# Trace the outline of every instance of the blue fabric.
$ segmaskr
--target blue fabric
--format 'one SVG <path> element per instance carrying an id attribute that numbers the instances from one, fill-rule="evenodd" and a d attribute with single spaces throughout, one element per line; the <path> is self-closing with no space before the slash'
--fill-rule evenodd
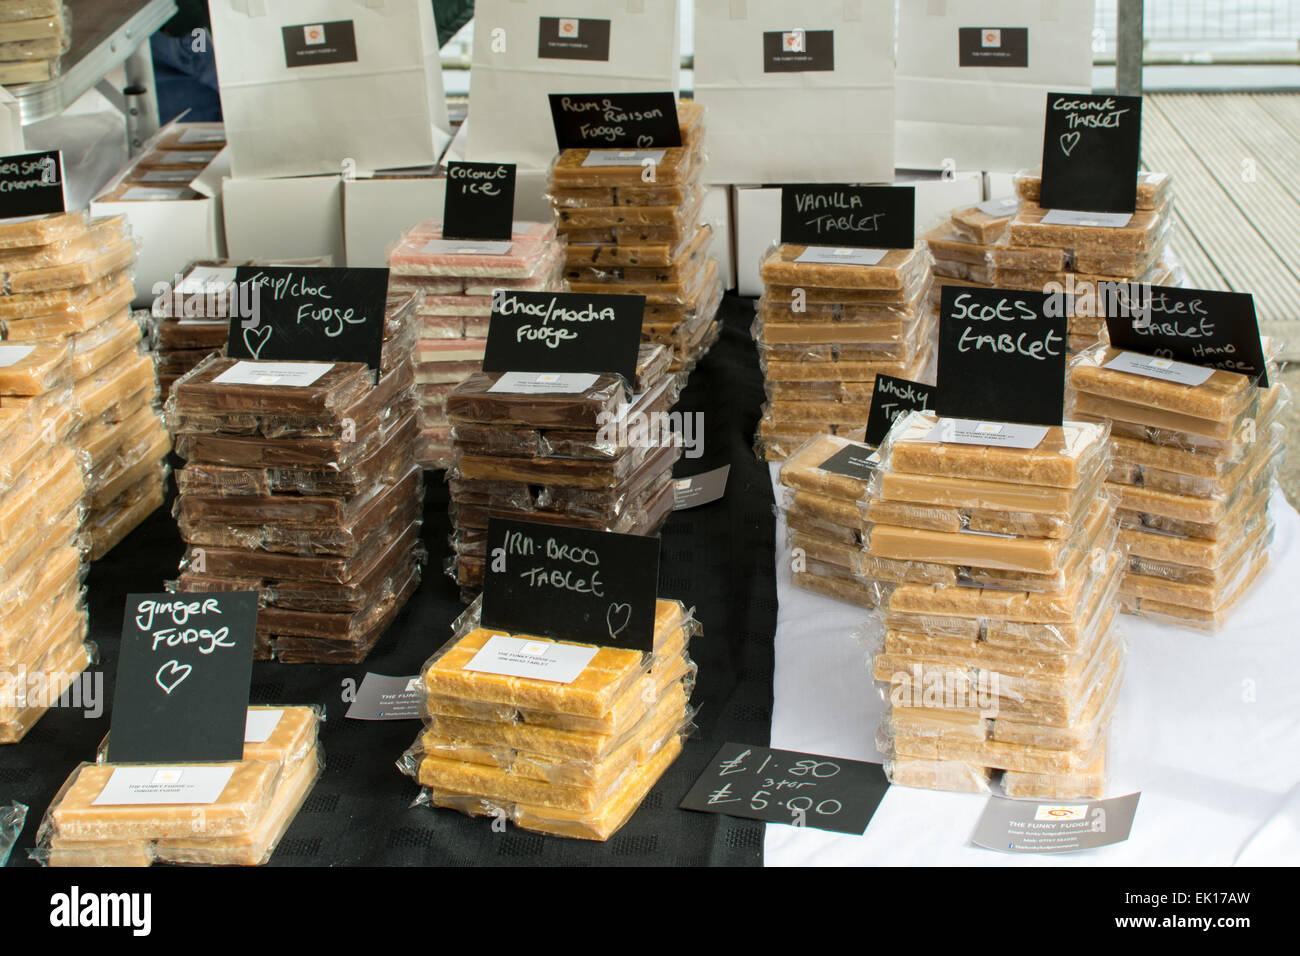
<path id="1" fill-rule="evenodd" d="M 187 121 L 200 122 L 220 121 L 222 117 L 216 69 L 211 43 L 211 34 L 204 31 L 201 45 L 192 34 L 174 37 L 157 32 L 150 38 L 160 122 L 167 123 L 188 109 Z"/>

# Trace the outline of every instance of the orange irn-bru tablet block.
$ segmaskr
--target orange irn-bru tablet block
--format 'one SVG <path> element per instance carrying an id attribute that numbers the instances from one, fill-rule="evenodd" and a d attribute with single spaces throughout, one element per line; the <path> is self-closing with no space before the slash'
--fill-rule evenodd
<path id="1" fill-rule="evenodd" d="M 1251 380 L 1243 374 L 1215 369 L 1200 385 L 1188 385 L 1104 367 L 1124 353 L 1111 347 L 1098 347 L 1075 358 L 1070 369 L 1071 383 L 1075 389 L 1100 397 L 1216 421 L 1225 421 L 1235 418 L 1254 396 Z"/>
<path id="2" fill-rule="evenodd" d="M 990 791 L 991 771 L 986 767 L 954 761 L 921 759 L 904 756 L 895 756 L 885 761 L 884 768 L 887 776 L 892 784 L 906 787 L 964 793 L 986 793 Z"/>
<path id="3" fill-rule="evenodd" d="M 38 396 L 71 379 L 70 361 L 72 350 L 67 343 L 59 342 L 22 344 L 0 343 L 0 396 Z"/>
<path id="4" fill-rule="evenodd" d="M 1107 777 L 1104 751 L 1090 767 L 1071 773 L 1029 773 L 1013 771 L 1005 771 L 1002 776 L 1003 792 L 1010 797 L 1020 799 L 1059 800 L 1090 800 L 1101 799 L 1105 794 Z"/>
<path id="5" fill-rule="evenodd" d="M 75 261 L 53 266 L 18 272 L 10 272 L 5 275 L 6 291 L 11 294 L 21 294 L 74 288 L 86 285 L 127 268 L 134 262 L 137 248 L 132 240 L 118 239 Z"/>
<path id="6" fill-rule="evenodd" d="M 208 837 L 230 837 L 248 835 L 263 816 L 273 797 L 281 768 L 277 762 L 244 761 L 231 764 L 201 764 L 188 766 L 230 770 L 229 778 L 216 802 L 204 804 L 96 804 L 116 771 L 123 768 L 108 764 L 100 765 L 84 764 L 74 772 L 49 811 L 49 820 L 53 833 L 63 838 L 88 841 L 135 839 L 157 840 L 185 838 L 193 834 L 197 810 L 202 810 L 203 832 Z"/>
<path id="7" fill-rule="evenodd" d="M 1164 234 L 1166 217 L 1169 213 L 1168 206 L 1153 210 L 1139 210 L 1132 215 L 1123 227 L 1114 228 L 1092 225 L 1065 225 L 1045 223 L 1044 218 L 1052 211 L 1026 202 L 1007 229 L 1011 245 L 1028 246 L 1044 246 L 1064 249 L 1118 253 L 1141 253 L 1150 250 Z"/>
<path id="8" fill-rule="evenodd" d="M 46 245 L 53 242 L 72 239 L 85 234 L 88 230 L 87 219 L 84 211 L 55 213 L 28 219 L 0 223 L 0 249 L 13 249 Z"/>
<path id="9" fill-rule="evenodd" d="M 1171 189 L 1172 175 L 1165 172 L 1141 170 L 1137 175 L 1136 209 L 1149 210 L 1159 207 L 1167 197 Z M 1028 202 L 1037 204 L 1041 195 L 1041 170 L 1016 175 L 1016 189 L 1019 197 Z"/>
<path id="10" fill-rule="evenodd" d="M 767 252 L 760 268 L 760 275 L 765 285 L 792 287 L 811 286 L 825 289 L 899 291 L 907 289 L 918 274 L 923 271 L 928 261 L 928 255 L 923 244 L 910 249 L 888 249 L 876 265 L 846 265 L 796 261 L 809 250 L 805 245 L 782 244 Z"/>
<path id="11" fill-rule="evenodd" d="M 912 412 L 892 433 L 889 451 L 889 469 L 912 474 L 1021 483 L 1058 488 L 1076 488 L 1097 464 L 1097 458 L 1106 454 L 1106 428 L 1094 424 L 1071 422 L 1050 429 L 1035 449 L 1019 449 L 949 443 L 928 439 L 941 419 L 929 412 Z"/>

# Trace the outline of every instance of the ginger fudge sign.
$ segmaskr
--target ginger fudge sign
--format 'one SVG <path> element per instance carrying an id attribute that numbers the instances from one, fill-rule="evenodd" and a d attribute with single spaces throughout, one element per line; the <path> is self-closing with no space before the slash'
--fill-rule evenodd
<path id="1" fill-rule="evenodd" d="M 516 633 L 644 651 L 653 650 L 658 579 L 659 541 L 655 538 L 490 518 L 482 606 L 482 626 Z"/>
<path id="2" fill-rule="evenodd" d="M 914 410 L 923 411 L 932 409 L 935 387 L 878 373 L 873 386 L 865 436 L 866 444 L 874 446 L 879 445 L 896 419 L 905 412 Z"/>
<path id="3" fill-rule="evenodd" d="M 291 361 L 348 362 L 363 361 L 373 369 L 381 368 L 389 270 L 385 268 L 328 268 L 239 266 L 235 273 L 241 302 L 250 302 L 253 308 L 236 310 L 230 319 L 227 348 L 228 358 Z"/>
<path id="4" fill-rule="evenodd" d="M 0 159 L 0 219 L 5 219 L 65 212 L 66 203 L 61 153 L 55 150 L 7 156 Z"/>
<path id="5" fill-rule="evenodd" d="M 682 143 L 675 97 L 671 92 L 649 92 L 645 93 L 571 94 L 548 94 L 559 149 L 645 150 L 681 147 Z"/>
<path id="6" fill-rule="evenodd" d="M 1069 93 L 1048 93 L 1046 102 L 1040 206 L 1045 208 L 1103 213 L 1132 213 L 1136 211 L 1141 129 L 1142 97 Z"/>
<path id="7" fill-rule="evenodd" d="M 502 243 L 501 255 L 509 251 L 513 229 L 516 165 L 503 163 L 453 162 L 447 165 L 446 191 L 444 204 L 442 237 L 448 252 L 483 253 L 482 247 L 461 245 L 447 240 L 479 240 Z"/>
<path id="8" fill-rule="evenodd" d="M 786 185 L 781 188 L 781 216 L 780 237 L 782 243 L 812 247 L 808 251 L 817 255 L 800 261 L 845 264 L 875 265 L 883 255 L 864 255 L 864 250 L 908 249 L 914 247 L 915 187 L 861 186 L 845 184 L 816 184 L 812 185 Z"/>
<path id="9" fill-rule="evenodd" d="M 1261 387 L 1268 388 L 1269 382 L 1252 294 L 1120 283 L 1099 286 L 1099 300 L 1116 305 L 1106 322 L 1110 341 L 1115 348 L 1143 353 L 1179 362 L 1248 375 Z"/>
<path id="10" fill-rule="evenodd" d="M 1048 308 L 1048 293 L 944 286 L 942 290 L 937 385 L 934 410 L 943 417 L 1050 426 L 1062 425 L 1067 340 L 1067 318 Z"/>
<path id="11" fill-rule="evenodd" d="M 242 760 L 259 595 L 253 591 L 194 594 L 132 594 L 127 596 L 107 758 L 112 763 L 220 762 Z"/>
<path id="12" fill-rule="evenodd" d="M 588 374 L 620 374 L 629 384 L 635 381 L 645 296 L 539 292 L 499 290 L 494 295 L 482 370 L 491 373 L 529 373 L 556 375 Z"/>

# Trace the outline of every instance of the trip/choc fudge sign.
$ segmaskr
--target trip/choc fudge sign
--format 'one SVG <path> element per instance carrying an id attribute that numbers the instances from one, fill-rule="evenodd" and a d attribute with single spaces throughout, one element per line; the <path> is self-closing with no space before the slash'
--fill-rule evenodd
<path id="1" fill-rule="evenodd" d="M 635 381 L 645 296 L 498 290 L 494 295 L 482 371 L 493 373 L 525 372 L 547 374 L 621 374 L 629 384 Z"/>
<path id="2" fill-rule="evenodd" d="M 127 597 L 107 759 L 113 763 L 220 762 L 242 760 L 258 604 L 257 592 L 226 592 L 205 594 L 132 594 Z"/>
<path id="3" fill-rule="evenodd" d="M 1116 304 L 1115 315 L 1107 317 L 1107 327 L 1111 343 L 1117 349 L 1129 350 L 1199 366 L 1244 374 L 1254 379 L 1260 387 L 1268 387 L 1269 383 L 1252 294 L 1118 283 L 1099 286 L 1100 301 Z"/>
<path id="4" fill-rule="evenodd" d="M 1067 342 L 1067 317 L 1048 314 L 1048 293 L 946 286 L 942 289 L 937 386 L 934 410 L 943 417 L 1050 426 L 1062 425 Z"/>
<path id="5" fill-rule="evenodd" d="M 0 157 L 0 219 L 4 219 L 66 212 L 63 171 L 60 151 L 53 150 Z"/>
<path id="6" fill-rule="evenodd" d="M 389 270 L 368 268 L 239 267 L 236 271 L 236 282 L 241 292 L 240 301 L 253 302 L 252 315 L 231 314 L 226 355 L 237 359 L 339 362 L 363 361 L 373 369 L 381 368 Z"/>
<path id="7" fill-rule="evenodd" d="M 643 149 L 680 147 L 682 143 L 675 97 L 670 91 L 649 93 L 548 94 L 559 149 Z"/>
<path id="8" fill-rule="evenodd" d="M 817 184 L 813 185 L 786 185 L 781 188 L 781 243 L 824 248 L 831 257 L 817 261 L 855 263 L 852 249 L 911 249 L 915 243 L 915 187 L 863 186 L 844 184 Z M 845 247 L 843 256 L 836 258 L 837 247 Z"/>
<path id="9" fill-rule="evenodd" d="M 451 162 L 447 166 L 442 235 L 445 240 L 476 240 L 509 242 L 512 238 L 516 179 L 515 164 L 464 162 Z"/>
<path id="10" fill-rule="evenodd" d="M 1040 204 L 1045 208 L 1107 213 L 1134 213 L 1136 209 L 1141 127 L 1141 97 L 1050 92 L 1047 96 Z"/>
<path id="11" fill-rule="evenodd" d="M 489 522 L 481 618 L 483 627 L 556 639 L 645 651 L 653 650 L 658 579 L 659 539 L 492 518 Z"/>

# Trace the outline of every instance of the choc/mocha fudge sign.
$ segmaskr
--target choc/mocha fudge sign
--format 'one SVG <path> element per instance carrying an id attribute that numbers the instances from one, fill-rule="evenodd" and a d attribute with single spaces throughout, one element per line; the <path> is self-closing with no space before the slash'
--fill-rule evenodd
<path id="1" fill-rule="evenodd" d="M 1136 187 L 1140 153 L 1142 98 L 1133 96 L 1049 93 L 1047 97 L 1040 203 L 1043 208 L 1112 213 L 1134 213 L 1136 209 Z"/>
<path id="2" fill-rule="evenodd" d="M 781 214 L 780 237 L 782 243 L 808 246 L 889 249 L 911 249 L 915 242 L 915 187 L 863 186 L 847 184 L 815 184 L 811 185 L 786 185 L 781 188 Z"/>

